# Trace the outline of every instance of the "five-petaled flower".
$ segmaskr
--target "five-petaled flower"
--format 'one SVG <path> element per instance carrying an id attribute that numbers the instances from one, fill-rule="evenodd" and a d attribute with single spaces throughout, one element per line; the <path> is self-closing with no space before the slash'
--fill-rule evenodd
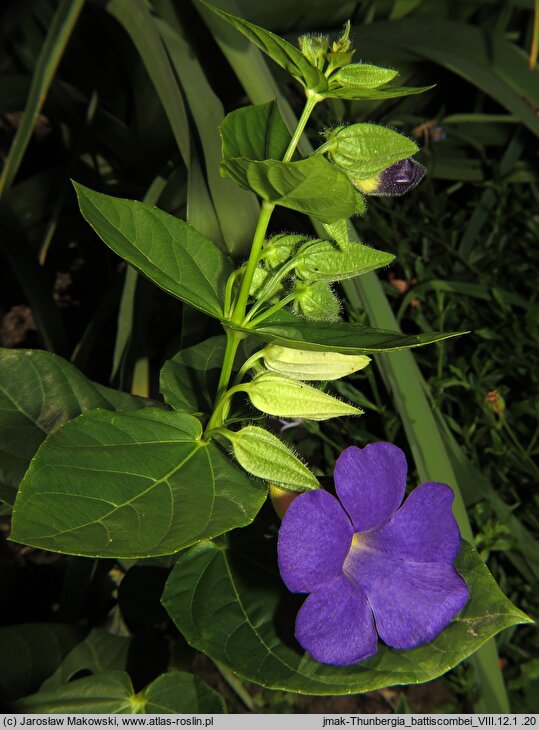
<path id="1" fill-rule="evenodd" d="M 388 646 L 398 649 L 410 649 L 433 639 L 465 605 L 468 599 L 468 588 L 453 566 L 460 548 L 461 536 L 452 512 L 453 492 L 448 485 L 428 482 L 416 488 L 401 506 L 405 493 L 407 466 L 404 454 L 398 447 L 388 443 L 375 443 L 360 449 L 353 446 L 345 449 L 337 460 L 334 475 L 338 499 L 321 489 L 301 494 L 292 503 L 284 517 L 279 533 L 278 550 L 279 567 L 284 582 L 292 592 L 309 594 L 296 618 L 296 639 L 317 661 L 337 665 L 354 664 L 377 652 L 377 633 Z"/>

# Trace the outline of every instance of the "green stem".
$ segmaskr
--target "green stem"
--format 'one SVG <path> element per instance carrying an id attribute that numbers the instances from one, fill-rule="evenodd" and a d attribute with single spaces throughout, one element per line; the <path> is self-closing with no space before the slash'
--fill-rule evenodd
<path id="1" fill-rule="evenodd" d="M 238 294 L 229 319 L 236 324 L 242 323 L 245 318 L 247 303 L 254 273 L 259 261 L 266 233 L 275 205 L 263 200 L 248 260 L 245 267 Z M 238 386 L 228 391 L 228 386 L 232 372 L 235 357 L 239 344 L 245 335 L 241 333 L 226 329 L 227 343 L 217 391 L 214 409 L 207 426 L 206 433 L 222 424 L 226 416 L 226 408 L 231 396 Z M 292 158 L 311 113 L 320 99 L 316 94 L 308 91 L 305 107 L 283 158 L 283 162 L 289 162 Z M 231 298 L 235 279 L 228 281 L 227 294 Z M 290 299 L 285 297 L 286 303 Z M 228 316 L 227 310 L 224 316 Z"/>
<path id="2" fill-rule="evenodd" d="M 307 91 L 307 99 L 304 108 L 283 159 L 283 162 L 290 162 L 296 149 L 302 134 L 313 110 L 316 105 L 321 99 L 313 92 Z"/>
<path id="3" fill-rule="evenodd" d="M 261 250 L 272 213 L 274 209 L 275 205 L 263 200 L 259 218 L 254 236 L 251 250 L 232 315 L 230 320 L 236 323 L 241 323 L 244 317 L 250 289 L 255 270 L 258 263 Z"/>
<path id="4" fill-rule="evenodd" d="M 226 329 L 227 342 L 216 396 L 214 413 L 219 403 L 227 391 L 229 381 L 231 376 L 236 353 L 242 337 L 241 333 Z"/>
<path id="5" fill-rule="evenodd" d="M 243 365 L 240 369 L 234 381 L 234 385 L 239 384 L 249 369 L 259 360 L 264 356 L 264 349 L 261 349 L 253 354 Z"/>
<path id="6" fill-rule="evenodd" d="M 297 298 L 300 293 L 298 290 L 295 290 L 289 294 L 281 300 L 251 321 L 251 325 L 254 326 L 258 324 L 273 314 L 281 310 L 288 304 Z"/>

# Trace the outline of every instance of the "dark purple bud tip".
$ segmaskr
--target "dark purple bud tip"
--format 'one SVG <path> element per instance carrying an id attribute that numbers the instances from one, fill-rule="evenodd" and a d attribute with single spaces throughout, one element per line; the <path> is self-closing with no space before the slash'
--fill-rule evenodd
<path id="1" fill-rule="evenodd" d="M 381 173 L 379 187 L 373 194 L 378 195 L 384 195 L 399 196 L 408 192 L 416 186 L 423 178 L 426 172 L 426 168 L 422 165 L 411 158 L 408 158 L 392 165 Z"/>

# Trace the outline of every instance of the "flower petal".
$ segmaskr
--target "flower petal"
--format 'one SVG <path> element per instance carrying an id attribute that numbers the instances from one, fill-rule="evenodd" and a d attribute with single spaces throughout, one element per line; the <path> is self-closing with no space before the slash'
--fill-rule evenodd
<path id="1" fill-rule="evenodd" d="M 361 532 L 380 528 L 388 522 L 401 503 L 405 492 L 407 468 L 406 460 L 403 451 L 392 444 L 382 442 L 369 445 L 362 449 L 352 446 L 344 450 L 337 460 L 334 473 L 337 494 L 353 523 L 355 530 Z"/>
<path id="2" fill-rule="evenodd" d="M 378 633 L 388 646 L 398 649 L 410 649 L 432 640 L 448 625 L 451 620 L 466 604 L 469 594 L 466 584 L 451 565 L 440 563 L 418 563 L 403 561 L 373 553 L 360 547 L 352 547 L 344 567 L 345 572 L 366 594 L 374 615 Z"/>
<path id="3" fill-rule="evenodd" d="M 372 613 L 364 594 L 347 580 L 344 575 L 307 597 L 297 616 L 296 623 L 296 638 L 315 660 L 323 663 L 343 666 L 359 662 L 377 652 L 377 638 Z"/>
<path id="4" fill-rule="evenodd" d="M 461 547 L 460 531 L 452 512 L 452 505 L 454 497 L 452 489 L 448 485 L 437 483 L 426 483 L 416 488 L 409 496 L 387 525 L 377 531 L 365 534 L 361 539 L 370 550 L 393 556 L 398 559 L 422 563 L 431 563 L 436 562 L 453 564 Z"/>
<path id="5" fill-rule="evenodd" d="M 279 533 L 278 546 L 278 559 L 280 572 L 284 582 L 292 592 L 309 593 L 329 582 L 342 574 L 342 567 L 350 547 L 353 531 L 352 525 L 337 499 L 324 490 L 320 489 L 301 494 L 292 502 L 283 519 Z"/>

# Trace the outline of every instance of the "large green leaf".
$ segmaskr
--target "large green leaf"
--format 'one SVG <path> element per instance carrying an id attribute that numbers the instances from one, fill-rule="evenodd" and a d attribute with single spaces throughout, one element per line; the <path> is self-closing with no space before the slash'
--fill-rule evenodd
<path id="1" fill-rule="evenodd" d="M 224 289 L 228 277 L 233 269 L 232 261 L 214 244 L 185 222 L 155 207 L 135 201 L 117 198 L 96 192 L 74 182 L 81 211 L 88 222 L 104 242 L 114 251 L 165 291 L 214 317 L 222 316 Z"/>
<path id="2" fill-rule="evenodd" d="M 296 349 L 339 352 L 345 354 L 356 354 L 374 352 L 384 352 L 426 345 L 466 333 L 424 333 L 413 335 L 406 335 L 400 332 L 372 328 L 361 324 L 345 322 L 335 322 L 329 323 L 305 320 L 286 312 L 282 312 L 267 319 L 252 329 L 226 322 L 227 327 L 252 334 L 264 341 Z"/>
<path id="3" fill-rule="evenodd" d="M 60 664 L 65 656 L 80 639 L 79 631 L 71 625 L 59 624 L 35 623 L 0 628 L 0 645 L 2 649 L 0 653 L 0 701 L 5 703 L 36 690 L 40 685 Z"/>
<path id="4" fill-rule="evenodd" d="M 174 553 L 200 540 L 209 538 L 250 522 L 258 512 L 265 498 L 265 488 L 252 482 L 212 443 L 201 441 L 201 422 L 187 414 L 154 409 L 147 409 L 130 414 L 115 414 L 102 410 L 93 411 L 66 424 L 47 439 L 32 462 L 20 489 L 14 509 L 12 540 L 36 547 L 73 554 L 96 557 L 147 557 Z"/>
<path id="5" fill-rule="evenodd" d="M 77 679 L 61 686 L 39 692 L 21 699 L 15 704 L 14 709 L 19 713 L 86 714 L 108 713 L 121 714 L 132 714 L 144 711 L 143 704 L 138 701 L 128 674 L 120 671 L 114 671 Z"/>
<path id="6" fill-rule="evenodd" d="M 142 399 L 92 383 L 70 363 L 53 354 L 38 350 L 0 349 L 0 498 L 10 503 L 14 501 L 17 489 L 32 458 L 47 435 L 57 429 L 61 424 L 95 408 L 130 411 L 157 404 L 153 401 Z"/>
<path id="7" fill-rule="evenodd" d="M 210 413 L 212 409 L 218 381 L 226 347 L 226 338 L 223 334 L 208 339 L 201 343 L 189 348 L 182 350 L 164 364 L 160 376 L 160 390 L 166 402 L 177 410 L 192 413 Z"/>
<path id="8" fill-rule="evenodd" d="M 284 39 L 242 18 L 219 9 L 204 0 L 198 0 L 204 5 L 209 8 L 220 17 L 239 31 L 256 45 L 301 84 L 308 89 L 315 91 L 324 91 L 328 85 L 326 77 L 304 57 L 300 50 Z"/>
<path id="9" fill-rule="evenodd" d="M 292 636 L 297 602 L 286 591 L 276 572 L 274 542 L 269 540 L 259 549 L 248 540 L 243 544 L 235 544 L 227 549 L 210 542 L 194 547 L 179 558 L 171 574 L 164 593 L 163 604 L 189 643 L 244 678 L 270 688 L 310 694 L 331 695 L 358 693 L 392 685 L 426 682 L 442 674 L 474 652 L 493 635 L 512 625 L 530 621 L 502 593 L 476 552 L 465 543 L 456 566 L 470 588 L 471 598 L 464 609 L 434 641 L 410 651 L 395 651 L 380 644 L 378 653 L 372 658 L 355 666 L 339 667 L 320 664 L 302 652 Z"/>
<path id="10" fill-rule="evenodd" d="M 73 648 L 53 674 L 42 684 L 41 690 L 50 690 L 67 683 L 77 674 L 83 671 L 98 674 L 109 671 L 125 669 L 128 648 L 131 641 L 130 637 L 115 635 L 100 629 L 92 629 L 89 635 L 79 644 Z"/>
<path id="11" fill-rule="evenodd" d="M 160 676 L 138 695 L 137 700 L 145 702 L 144 712 L 148 714 L 170 713 L 175 714 L 195 713 L 214 714 L 221 714 L 226 712 L 225 704 L 221 696 L 200 679 L 190 674 L 182 672 L 171 672 Z"/>
<path id="12" fill-rule="evenodd" d="M 272 160 L 258 161 L 240 157 L 223 160 L 221 167 L 222 173 L 247 189 L 252 189 L 263 199 L 274 204 L 284 206 L 315 217 L 326 224 L 342 218 L 348 218 L 354 214 L 356 204 L 353 186 L 346 175 L 319 154 L 296 162 L 280 162 Z"/>
<path id="13" fill-rule="evenodd" d="M 110 671 L 76 680 L 23 698 L 16 703 L 15 709 L 21 713 L 84 714 L 111 713 L 116 714 L 148 714 L 221 713 L 226 712 L 222 698 L 202 681 L 193 675 L 181 672 L 168 673 L 160 676 L 140 693 L 135 694 L 129 675 L 121 671 Z"/>
<path id="14" fill-rule="evenodd" d="M 289 144 L 291 137 L 283 120 L 276 100 L 266 104 L 243 107 L 228 114 L 225 119 L 219 127 L 222 140 L 222 152 L 224 158 L 242 157 L 254 160 L 282 160 Z"/>

